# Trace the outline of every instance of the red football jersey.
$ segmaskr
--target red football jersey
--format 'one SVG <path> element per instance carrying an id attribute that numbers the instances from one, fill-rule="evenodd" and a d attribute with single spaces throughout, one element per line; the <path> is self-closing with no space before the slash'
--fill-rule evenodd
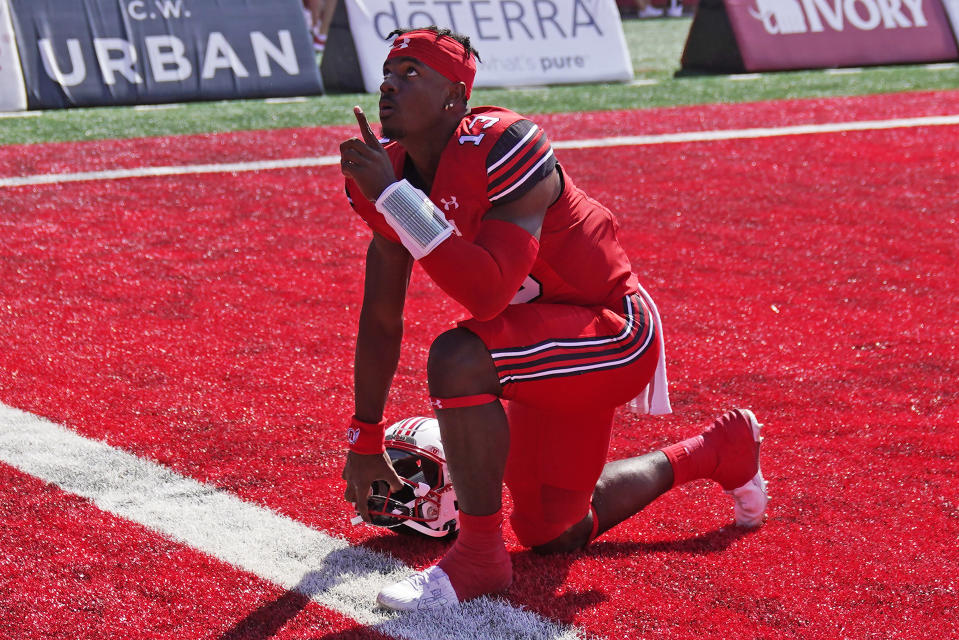
<path id="1" fill-rule="evenodd" d="M 445 147 L 429 197 L 464 239 L 473 240 L 485 213 L 496 205 L 519 197 L 555 170 L 560 170 L 546 135 L 536 124 L 514 112 L 496 107 L 475 107 L 465 116 Z M 611 212 L 584 193 L 563 173 L 564 186 L 560 197 L 547 211 L 541 232 L 539 252 L 531 272 L 511 303 L 540 302 L 573 304 L 582 306 L 603 305 L 619 310 L 623 297 L 637 290 L 636 280 L 625 252 L 617 239 L 617 223 Z M 372 203 L 366 200 L 352 181 L 346 180 L 346 188 L 351 204 L 373 230 L 397 242 L 398 238 Z M 420 188 L 411 164 L 407 167 L 405 150 L 395 141 L 384 146 L 392 161 L 397 179 L 405 178 Z"/>

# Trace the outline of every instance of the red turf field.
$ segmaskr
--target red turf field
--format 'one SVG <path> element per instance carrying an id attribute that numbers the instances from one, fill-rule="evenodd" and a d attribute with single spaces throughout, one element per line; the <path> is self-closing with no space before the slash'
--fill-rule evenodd
<path id="1" fill-rule="evenodd" d="M 959 164 L 959 126 L 952 125 L 673 144 L 556 151 L 579 185 L 617 212 L 635 268 L 664 315 L 674 415 L 661 419 L 618 414 L 611 458 L 642 453 L 688 435 L 727 406 L 750 406 L 766 425 L 763 465 L 773 498 L 766 526 L 750 534 L 730 527 L 732 509 L 718 487 L 697 482 L 669 495 L 580 554 L 542 559 L 513 546 L 517 580 L 505 596 L 509 603 L 572 626 L 582 638 L 959 638 L 959 328 Z M 337 166 L 317 168 L 84 182 L 0 189 L 0 400 L 369 549 L 389 552 L 411 566 L 426 566 L 441 555 L 446 546 L 351 526 L 339 479 L 343 426 L 351 411 L 352 346 L 367 232 L 345 205 Z M 377 638 L 383 635 L 308 599 L 112 514 L 0 462 L 0 638 Z M 554 141 L 633 135 L 959 114 L 959 91 L 839 99 L 538 117 Z M 242 161 L 332 154 L 346 128 L 0 148 L 0 177 L 160 165 Z M 408 309 L 407 342 L 389 413 L 397 418 L 428 412 L 423 371 L 429 341 L 462 313 L 416 271 Z"/>

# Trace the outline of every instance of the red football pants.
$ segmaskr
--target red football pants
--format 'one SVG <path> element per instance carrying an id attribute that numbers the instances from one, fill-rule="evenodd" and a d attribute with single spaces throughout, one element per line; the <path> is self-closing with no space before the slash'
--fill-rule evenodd
<path id="1" fill-rule="evenodd" d="M 653 326 L 652 315 L 637 294 L 624 297 L 621 311 L 598 307 L 530 303 L 511 306 L 499 316 L 487 322 L 469 320 L 460 324 L 480 337 L 490 351 L 502 385 L 511 437 L 505 480 L 513 500 L 511 524 L 522 545 L 537 546 L 553 540 L 587 515 L 592 492 L 606 462 L 614 410 L 640 393 L 652 379 L 658 359 L 657 327 Z"/>

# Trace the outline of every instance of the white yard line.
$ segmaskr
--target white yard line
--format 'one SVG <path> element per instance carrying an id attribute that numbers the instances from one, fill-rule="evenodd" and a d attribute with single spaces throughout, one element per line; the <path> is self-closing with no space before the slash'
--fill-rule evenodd
<path id="1" fill-rule="evenodd" d="M 36 117 L 40 117 L 42 114 L 42 112 L 34 111 L 20 111 L 18 112 L 0 112 L 0 118 L 17 118 Z"/>
<path id="2" fill-rule="evenodd" d="M 553 640 L 572 640 L 585 637 L 583 633 L 496 599 L 482 598 L 440 615 L 386 613 L 374 605 L 379 587 L 408 575 L 412 570 L 385 554 L 350 545 L 348 541 L 327 534 L 211 486 L 189 479 L 157 464 L 95 440 L 89 439 L 37 416 L 0 404 L 0 461 L 75 495 L 84 497 L 103 510 L 142 525 L 286 589 L 298 591 L 322 605 L 392 637 L 422 640 L 471 639 L 500 637 Z"/>
<path id="3" fill-rule="evenodd" d="M 584 149 L 623 146 L 641 146 L 676 143 L 687 143 L 845 132 L 933 126 L 949 126 L 959 124 L 959 115 L 945 115 L 879 120 L 843 122 L 776 127 L 682 132 L 650 135 L 622 136 L 592 139 L 551 141 L 554 149 Z M 215 164 L 146 167 L 88 172 L 52 174 L 0 178 L 0 188 L 142 177 L 175 176 L 210 173 L 235 173 L 295 168 L 332 166 L 339 163 L 339 155 Z"/>
<path id="4" fill-rule="evenodd" d="M 144 112 L 157 111 L 174 110 L 182 108 L 185 105 L 181 103 L 166 103 L 162 104 L 157 104 L 137 105 L 133 106 L 133 111 L 140 111 Z"/>
<path id="5" fill-rule="evenodd" d="M 861 67 L 848 67 L 846 68 L 829 68 L 824 70 L 825 75 L 847 75 L 863 73 L 864 69 Z"/>
<path id="6" fill-rule="evenodd" d="M 273 98 L 267 98 L 262 101 L 266 104 L 285 104 L 304 103 L 308 101 L 308 98 L 304 96 L 294 96 L 296 97 Z"/>
<path id="7" fill-rule="evenodd" d="M 778 127 L 684 132 L 641 136 L 628 136 L 569 141 L 553 141 L 552 146 L 558 149 L 577 149 L 622 146 L 641 146 L 674 143 L 683 143 L 805 135 L 858 131 L 954 125 L 959 124 L 959 115 L 947 115 L 868 121 L 859 121 Z"/>
<path id="8" fill-rule="evenodd" d="M 174 176 L 214 173 L 235 173 L 293 168 L 328 166 L 339 163 L 339 156 L 312 157 L 277 160 L 195 165 L 174 165 L 73 173 L 53 174 L 43 174 L 30 176 L 7 178 L 0 178 L 0 187 L 7 187 L 52 184 L 87 181 L 111 180 L 128 178 Z"/>

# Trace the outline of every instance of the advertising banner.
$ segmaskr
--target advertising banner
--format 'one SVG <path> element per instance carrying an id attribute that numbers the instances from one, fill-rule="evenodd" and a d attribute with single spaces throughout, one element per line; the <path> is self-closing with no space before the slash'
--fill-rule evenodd
<path id="1" fill-rule="evenodd" d="M 25 88 L 19 60 L 19 56 L 6 0 L 0 0 L 0 112 L 19 111 L 25 110 L 27 106 Z"/>
<path id="2" fill-rule="evenodd" d="M 746 71 L 837 67 L 955 60 L 959 55 L 954 37 L 940 0 L 725 0 L 725 7 Z"/>
<path id="3" fill-rule="evenodd" d="M 436 25 L 469 36 L 473 46 L 480 54 L 475 86 L 517 86 L 630 80 L 633 76 L 616 0 L 345 0 L 352 35 L 366 91 L 376 92 L 382 80 L 382 65 L 389 48 L 386 38 L 393 29 Z"/>
<path id="4" fill-rule="evenodd" d="M 952 26 L 954 35 L 959 39 L 959 0 L 943 0 L 947 12 Z"/>
<path id="5" fill-rule="evenodd" d="M 319 75 L 299 0 L 38 0 L 9 0 L 27 87 L 29 108 L 50 108 L 101 105 L 146 104 L 180 101 L 302 95 L 320 93 Z"/>

